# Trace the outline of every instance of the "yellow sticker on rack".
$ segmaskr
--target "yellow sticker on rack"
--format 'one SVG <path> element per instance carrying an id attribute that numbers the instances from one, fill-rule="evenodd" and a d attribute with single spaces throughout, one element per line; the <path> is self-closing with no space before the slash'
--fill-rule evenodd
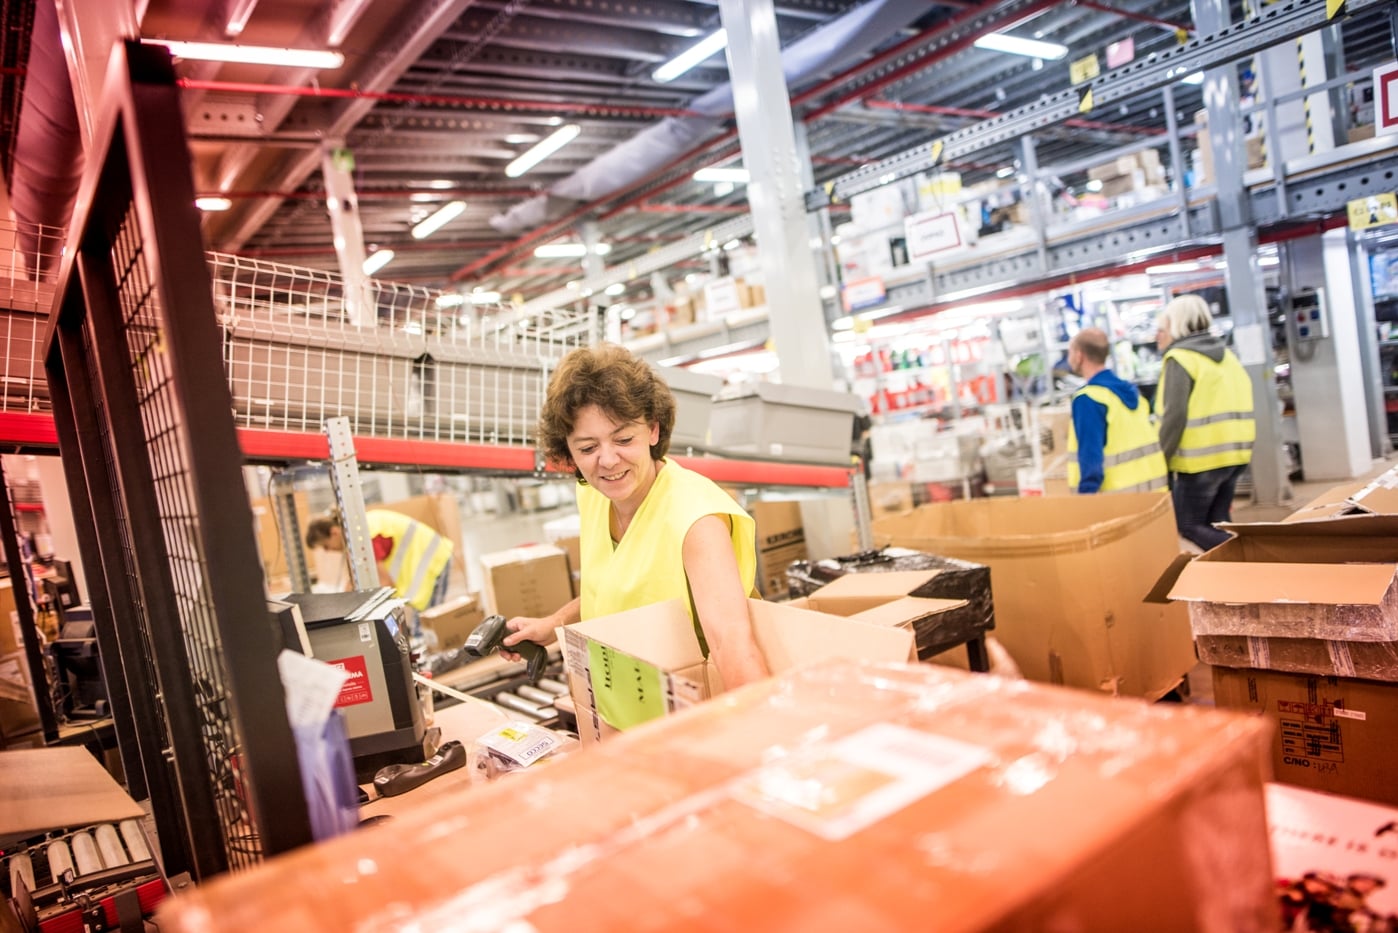
<path id="1" fill-rule="evenodd" d="M 1070 82 L 1075 85 L 1094 79 L 1100 75 L 1100 64 L 1097 56 L 1095 53 L 1074 61 L 1070 63 Z"/>
<path id="2" fill-rule="evenodd" d="M 1080 98 L 1078 109 L 1080 113 L 1087 113 L 1091 112 L 1094 106 L 1092 88 L 1087 88 Z"/>
<path id="3" fill-rule="evenodd" d="M 588 643 L 589 663 L 589 677 L 598 714 L 601 719 L 616 729 L 623 730 L 664 715 L 666 710 L 660 672 L 656 667 L 591 639 Z"/>
<path id="4" fill-rule="evenodd" d="M 1345 5 L 1345 0 L 1327 0 L 1326 5 L 1326 13 L 1327 19 L 1333 19 L 1342 11 Z"/>
<path id="5" fill-rule="evenodd" d="M 932 144 L 930 155 L 931 162 L 935 165 L 939 162 L 944 149 L 944 141 L 938 140 Z"/>
<path id="6" fill-rule="evenodd" d="M 1178 43 L 1183 44 L 1189 40 L 1189 32 L 1182 28 L 1175 29 L 1175 36 Z"/>
<path id="7" fill-rule="evenodd" d="M 1347 202 L 1347 212 L 1350 229 L 1358 231 L 1398 223 L 1398 197 L 1390 191 Z"/>

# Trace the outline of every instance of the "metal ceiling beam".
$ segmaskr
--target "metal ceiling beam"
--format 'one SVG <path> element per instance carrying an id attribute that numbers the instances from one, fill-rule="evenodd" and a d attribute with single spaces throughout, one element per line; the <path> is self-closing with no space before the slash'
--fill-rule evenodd
<path id="1" fill-rule="evenodd" d="M 1093 80 L 947 135 L 939 140 L 846 174 L 835 182 L 831 191 L 821 188 L 807 193 L 807 209 L 815 210 L 828 204 L 832 197 L 844 199 L 897 178 L 903 178 L 934 167 L 938 160 L 954 160 L 992 146 L 1002 144 L 1083 114 L 1083 95 L 1091 93 L 1092 110 L 1163 88 L 1195 72 L 1241 60 L 1262 49 L 1287 41 L 1329 24 L 1325 3 L 1317 0 L 1294 0 L 1265 7 L 1262 15 L 1213 34 L 1198 36 L 1179 47 L 1110 71 Z M 1351 13 L 1383 4 L 1390 0 L 1347 0 L 1346 7 Z"/>

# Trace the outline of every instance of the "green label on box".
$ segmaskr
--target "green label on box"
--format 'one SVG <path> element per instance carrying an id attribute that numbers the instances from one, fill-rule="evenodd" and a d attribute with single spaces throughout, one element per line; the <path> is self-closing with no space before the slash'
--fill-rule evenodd
<path id="1" fill-rule="evenodd" d="M 660 672 L 656 667 L 590 639 L 588 644 L 590 681 L 598 713 L 601 719 L 616 729 L 623 730 L 664 715 L 665 705 Z"/>

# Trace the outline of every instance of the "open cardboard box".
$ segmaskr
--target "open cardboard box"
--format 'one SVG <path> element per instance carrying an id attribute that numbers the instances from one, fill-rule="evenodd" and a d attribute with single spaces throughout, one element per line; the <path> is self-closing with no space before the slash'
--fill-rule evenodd
<path id="1" fill-rule="evenodd" d="M 1394 467 L 1371 481 L 1342 484 L 1331 488 L 1299 509 L 1283 521 L 1289 523 L 1321 521 L 1339 517 L 1370 514 L 1383 515 L 1398 515 L 1398 467 Z"/>
<path id="2" fill-rule="evenodd" d="M 697 704 L 725 690 L 715 665 L 704 656 L 685 603 L 673 600 L 576 623 L 563 628 L 564 659 L 578 720 L 579 738 L 585 743 L 597 742 L 616 732 Z M 836 658 L 886 662 L 906 662 L 915 650 L 910 627 L 837 616 L 789 605 L 749 600 L 753 629 L 759 649 L 773 675 L 804 665 Z"/>
<path id="3" fill-rule="evenodd" d="M 854 619 L 872 624 L 902 629 L 915 636 L 918 627 L 925 627 L 933 617 L 967 607 L 968 600 L 908 596 L 928 583 L 941 572 L 934 571 L 900 571 L 872 574 L 848 574 L 838 578 L 806 596 L 789 601 L 783 605 Z M 917 661 L 917 648 L 914 643 L 909 661 Z"/>
<path id="4" fill-rule="evenodd" d="M 1211 663 L 1237 663 L 1238 639 L 1246 639 L 1249 667 L 1275 668 L 1274 655 L 1286 654 L 1287 671 L 1344 676 L 1382 676 L 1383 666 L 1361 672 L 1349 647 L 1351 643 L 1392 646 L 1398 639 L 1398 516 L 1360 515 L 1315 522 L 1235 524 L 1222 526 L 1237 536 L 1184 565 L 1168 592 L 1169 599 L 1187 602 L 1192 629 L 1200 646 L 1202 659 Z M 1393 652 L 1380 648 L 1376 656 L 1381 658 Z"/>

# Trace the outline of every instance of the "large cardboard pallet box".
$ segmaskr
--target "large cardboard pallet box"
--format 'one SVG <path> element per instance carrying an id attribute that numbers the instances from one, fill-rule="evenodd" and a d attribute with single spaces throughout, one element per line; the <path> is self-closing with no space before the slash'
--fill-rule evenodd
<path id="1" fill-rule="evenodd" d="M 1276 728 L 1271 754 L 1274 773 L 1279 781 L 1311 789 L 1398 805 L 1398 684 L 1262 670 L 1214 667 L 1212 671 L 1215 702 L 1219 708 L 1253 712 L 1272 722 Z"/>
<path id="2" fill-rule="evenodd" d="M 463 794 L 433 796 L 386 823 L 279 856 L 267 864 L 211 880 L 175 898 L 156 918 L 163 933 L 247 930 L 443 929 L 599 933 L 622 930 L 819 932 L 936 930 L 940 933 L 1049 930 L 1261 933 L 1280 929 L 1267 846 L 1264 798 L 1266 723 L 1202 708 L 1155 706 L 921 665 L 871 665 L 839 661 L 788 672 L 606 743 Z M 468 837 L 472 857 L 459 857 Z"/>
<path id="3" fill-rule="evenodd" d="M 873 522 L 875 543 L 917 549 L 989 566 L 995 611 L 995 635 L 1028 679 L 1150 699 L 1157 699 L 1176 687 L 1196 661 L 1186 613 L 1174 605 L 1143 602 L 1157 578 L 1177 555 L 1177 536 L 1170 497 L 1156 493 L 1092 495 L 1088 496 L 985 499 L 925 505 L 907 514 Z"/>
<path id="4" fill-rule="evenodd" d="M 1398 681 L 1398 516 L 1362 514 L 1317 521 L 1227 525 L 1235 537 L 1184 565 L 1168 596 L 1186 603 L 1201 659 L 1211 664 Z"/>

